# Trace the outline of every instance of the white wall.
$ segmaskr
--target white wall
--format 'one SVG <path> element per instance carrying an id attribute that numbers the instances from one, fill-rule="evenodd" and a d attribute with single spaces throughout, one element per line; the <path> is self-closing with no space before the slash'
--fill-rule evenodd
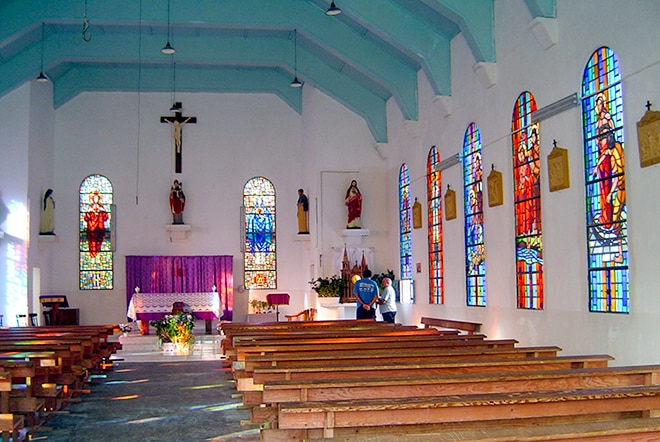
<path id="1" fill-rule="evenodd" d="M 316 201 L 320 196 L 321 170 L 341 170 L 346 167 L 368 176 L 375 153 L 368 130 L 361 119 L 323 94 L 313 90 L 305 92 L 304 119 L 273 94 L 181 94 L 185 115 L 197 116 L 197 124 L 183 127 L 183 174 L 173 174 L 173 147 L 169 126 L 159 123 L 159 116 L 168 114 L 168 94 L 142 94 L 139 147 L 136 94 L 114 93 L 84 93 L 56 111 L 55 147 L 55 181 L 59 197 L 57 201 L 59 243 L 51 246 L 52 253 L 60 258 L 50 284 L 53 291 L 68 293 L 72 304 L 81 309 L 81 322 L 88 323 L 125 320 L 125 255 L 186 255 L 225 254 L 234 256 L 235 313 L 239 319 L 246 311 L 248 297 L 265 298 L 266 291 L 249 294 L 241 290 L 243 281 L 240 247 L 240 211 L 243 185 L 254 176 L 262 175 L 273 181 L 277 194 L 278 291 L 288 291 L 292 296 L 291 306 L 281 309 L 282 314 L 298 312 L 310 302 L 311 265 L 318 260 L 317 250 L 327 253 L 330 248 L 342 245 L 342 239 L 322 220 L 316 221 Z M 116 203 L 117 251 L 115 255 L 115 289 L 111 291 L 77 291 L 77 192 L 82 179 L 92 173 L 104 174 L 113 182 Z M 181 179 L 186 197 L 185 223 L 191 225 L 192 231 L 187 240 L 171 240 L 165 227 L 172 222 L 168 201 L 169 189 L 173 178 Z M 297 232 L 296 209 L 298 187 L 305 188 L 313 203 L 310 215 L 313 242 L 294 241 Z M 344 212 L 343 195 L 349 182 L 347 178 L 322 191 L 338 196 L 334 215 L 327 210 L 326 216 L 341 217 Z M 363 191 L 378 193 L 378 184 L 362 183 Z M 366 197 L 372 208 L 386 197 Z M 365 221 L 372 219 L 375 225 L 378 216 L 370 214 Z M 341 132 L 325 126 L 329 122 Z M 323 239 L 316 233 L 323 230 Z"/>
<path id="2" fill-rule="evenodd" d="M 482 135 L 484 174 L 488 175 L 492 163 L 503 175 L 505 192 L 504 205 L 492 208 L 484 200 L 487 286 L 487 308 L 469 308 L 465 306 L 462 181 L 460 165 L 443 172 L 443 194 L 448 183 L 458 192 L 458 219 L 444 223 L 445 305 L 428 306 L 426 242 L 425 231 L 415 231 L 413 244 L 414 262 L 424 262 L 425 273 L 416 274 L 417 302 L 414 306 L 401 306 L 398 320 L 414 323 L 422 316 L 448 317 L 483 322 L 485 333 L 492 337 L 513 337 L 525 345 L 548 344 L 562 346 L 565 353 L 610 353 L 619 364 L 657 362 L 660 351 L 660 341 L 653 338 L 660 330 L 660 299 L 657 294 L 660 277 L 657 270 L 658 235 L 653 231 L 660 213 L 657 199 L 649 191 L 656 188 L 660 179 L 659 166 L 640 169 L 635 124 L 645 112 L 645 101 L 660 102 L 657 79 L 660 74 L 660 53 L 657 48 L 660 32 L 650 21 L 640 19 L 658 14 L 658 3 L 650 1 L 619 2 L 615 1 L 587 2 L 558 1 L 559 43 L 543 51 L 530 30 L 530 17 L 524 1 L 495 2 L 497 67 L 496 85 L 486 89 L 472 70 L 475 61 L 461 35 L 452 40 L 452 115 L 446 116 L 440 103 L 435 102 L 425 79 L 421 74 L 420 115 L 421 132 L 417 142 L 402 141 L 393 149 L 398 164 L 405 161 L 411 170 L 412 196 L 425 196 L 424 168 L 429 147 L 436 144 L 444 158 L 461 150 L 465 130 L 470 122 L 476 122 Z M 533 92 L 539 108 L 580 90 L 582 72 L 590 54 L 604 44 L 618 53 L 624 88 L 627 199 L 629 223 L 631 313 L 626 315 L 589 313 L 587 296 L 583 162 L 580 106 L 541 123 L 542 192 L 545 292 L 545 309 L 541 311 L 517 310 L 515 297 L 514 234 L 511 145 L 509 131 L 513 106 L 518 95 L 525 90 Z M 546 156 L 551 152 L 553 139 L 569 150 L 571 188 L 549 194 Z M 404 122 L 390 118 L 389 127 L 402 128 Z M 388 207 L 388 216 L 395 217 L 394 208 Z M 390 175 L 396 172 L 393 160 Z"/>

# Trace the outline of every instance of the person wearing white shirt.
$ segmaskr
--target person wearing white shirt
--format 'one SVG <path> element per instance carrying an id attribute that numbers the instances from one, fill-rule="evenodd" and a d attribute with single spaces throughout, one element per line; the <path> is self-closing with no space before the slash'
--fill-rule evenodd
<path id="1" fill-rule="evenodd" d="M 397 311 L 395 299 L 396 295 L 394 288 L 391 286 L 392 282 L 391 279 L 386 277 L 382 281 L 381 283 L 384 287 L 381 295 L 378 301 L 380 312 L 385 322 L 391 323 L 395 323 L 395 316 Z"/>

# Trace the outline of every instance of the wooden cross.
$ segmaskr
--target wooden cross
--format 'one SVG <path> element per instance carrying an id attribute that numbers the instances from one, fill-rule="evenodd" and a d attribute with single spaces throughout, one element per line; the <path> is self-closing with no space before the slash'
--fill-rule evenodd
<path id="1" fill-rule="evenodd" d="M 651 110 L 652 104 L 651 102 L 647 100 L 647 102 L 645 106 L 649 112 Z"/>
<path id="2" fill-rule="evenodd" d="M 174 116 L 160 116 L 160 123 L 166 123 L 172 126 L 172 138 L 174 139 L 175 149 L 175 173 L 182 173 L 182 129 L 184 125 L 190 123 L 195 124 L 197 121 L 196 117 L 189 116 L 187 117 L 182 115 L 182 102 L 176 102 L 173 107 L 173 109 L 177 109 Z"/>

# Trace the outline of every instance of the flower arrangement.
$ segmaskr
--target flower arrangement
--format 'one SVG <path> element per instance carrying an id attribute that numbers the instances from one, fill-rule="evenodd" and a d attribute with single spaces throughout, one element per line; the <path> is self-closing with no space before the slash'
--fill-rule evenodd
<path id="1" fill-rule="evenodd" d="M 319 297 L 338 297 L 342 296 L 344 290 L 345 284 L 342 278 L 337 275 L 334 275 L 330 277 L 320 277 L 310 281 L 309 282 L 313 290 L 317 293 Z"/>
<path id="2" fill-rule="evenodd" d="M 178 314 L 167 315 L 158 320 L 152 320 L 149 324 L 156 328 L 159 346 L 161 348 L 163 343 L 172 343 L 177 350 L 186 353 L 191 351 L 195 338 L 193 332 L 195 321 L 194 317 L 190 314 L 186 313 L 176 313 Z"/>
<path id="3" fill-rule="evenodd" d="M 122 333 L 126 334 L 130 333 L 133 329 L 131 324 L 118 324 L 119 328 Z"/>
<path id="4" fill-rule="evenodd" d="M 253 299 L 249 301 L 250 307 L 255 314 L 262 314 L 271 313 L 275 311 L 275 306 L 270 304 L 266 301 L 259 300 Z"/>

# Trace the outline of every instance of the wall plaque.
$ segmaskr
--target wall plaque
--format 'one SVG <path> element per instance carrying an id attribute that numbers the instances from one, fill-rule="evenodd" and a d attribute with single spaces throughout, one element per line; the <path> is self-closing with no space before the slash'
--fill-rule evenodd
<path id="1" fill-rule="evenodd" d="M 445 218 L 447 221 L 452 220 L 456 218 L 456 192 L 448 187 L 446 192 L 444 196 L 445 204 Z"/>
<path id="2" fill-rule="evenodd" d="M 660 162 L 660 112 L 650 110 L 650 103 L 647 103 L 647 111 L 639 122 L 637 122 L 637 128 L 639 147 L 640 163 L 641 167 L 646 167 Z"/>
<path id="3" fill-rule="evenodd" d="M 553 192 L 571 187 L 570 186 L 568 154 L 568 150 L 557 146 L 555 141 L 554 148 L 548 156 L 547 158 L 548 164 L 548 171 L 549 191 Z"/>

